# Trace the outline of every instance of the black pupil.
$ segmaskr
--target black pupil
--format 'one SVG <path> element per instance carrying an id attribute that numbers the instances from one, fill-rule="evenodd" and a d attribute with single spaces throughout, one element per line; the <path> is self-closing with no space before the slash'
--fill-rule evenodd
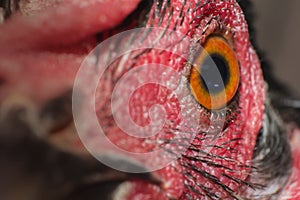
<path id="1" fill-rule="evenodd" d="M 210 54 L 212 55 L 206 57 L 203 62 L 200 71 L 200 78 L 203 85 L 207 91 L 211 94 L 215 94 L 220 92 L 224 90 L 225 89 L 224 87 L 228 84 L 229 78 L 229 73 L 228 64 L 227 62 L 221 55 L 217 54 Z"/>

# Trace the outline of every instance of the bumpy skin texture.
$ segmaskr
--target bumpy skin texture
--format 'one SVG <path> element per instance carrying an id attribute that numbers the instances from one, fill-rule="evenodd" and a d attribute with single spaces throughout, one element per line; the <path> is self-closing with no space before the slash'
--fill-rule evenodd
<path id="1" fill-rule="evenodd" d="M 204 1 L 199 2 L 187 1 L 182 8 L 182 1 L 171 1 L 171 8 L 168 9 L 166 4 L 163 4 L 161 9 L 154 7 L 150 15 L 150 20 L 147 26 L 158 26 L 162 10 L 166 9 L 166 14 L 160 26 L 172 29 L 176 26 L 176 30 L 189 35 L 196 40 L 204 41 L 209 33 L 217 31 L 219 26 L 226 27 L 230 27 L 228 31 L 233 33 L 233 41 L 240 64 L 241 71 L 240 99 L 238 104 L 240 113 L 236 115 L 236 119 L 230 122 L 226 130 L 220 134 L 215 145 L 221 148 L 212 148 L 210 154 L 206 156 L 190 148 L 183 157 L 176 162 L 174 166 L 181 175 L 181 180 L 178 182 L 178 175 L 168 167 L 157 172 L 159 177 L 163 180 L 169 183 L 162 195 L 177 198 L 198 198 L 202 195 L 209 197 L 210 193 L 215 194 L 220 198 L 226 198 L 238 195 L 237 188 L 242 185 L 232 179 L 246 181 L 251 169 L 246 166 L 251 165 L 251 161 L 256 140 L 257 135 L 261 126 L 263 110 L 264 94 L 264 88 L 262 75 L 257 57 L 249 42 L 248 29 L 241 10 L 238 6 L 235 1 L 222 2 L 224 1 L 208 2 Z M 164 63 L 169 66 L 166 56 L 158 57 L 154 57 L 151 51 L 148 56 L 146 53 L 138 64 L 155 62 Z M 203 135 L 199 134 L 192 143 L 193 148 L 205 150 L 205 144 L 201 142 Z M 132 198 L 137 193 L 145 194 L 145 199 L 149 191 L 139 191 L 144 189 L 138 182 L 136 188 L 132 190 Z M 211 165 L 206 163 L 193 161 L 187 157 L 196 157 L 198 156 L 205 161 L 214 163 L 216 165 Z M 221 180 L 218 184 L 208 178 L 203 177 L 203 174 L 212 175 L 211 179 Z M 176 69 L 181 67 L 175 63 L 171 65 Z M 176 176 L 176 182 L 172 183 L 172 176 Z M 199 113 L 202 118 L 204 110 L 203 108 Z M 149 186 L 150 191 L 156 191 Z M 180 182 L 181 186 L 174 186 Z M 182 20 L 182 25 L 177 24 Z M 155 17 L 151 17 L 152 12 Z M 220 156 L 218 159 L 215 155 Z M 208 188 L 209 192 L 204 189 Z M 215 167 L 218 165 L 222 167 Z"/>
<path id="2" fill-rule="evenodd" d="M 155 1 L 141 26 L 174 29 L 192 38 L 191 45 L 194 41 L 202 45 L 210 34 L 218 33 L 228 36 L 236 53 L 240 66 L 240 84 L 237 98 L 228 105 L 226 127 L 218 136 L 210 152 L 204 152 L 207 146 L 205 136 L 200 130 L 190 147 L 183 156 L 168 166 L 153 173 L 161 182 L 160 186 L 143 180 L 129 180 L 119 187 L 126 187 L 126 192 L 121 194 L 123 199 L 230 199 L 248 197 L 256 186 L 250 180 L 253 155 L 257 139 L 263 120 L 265 94 L 263 77 L 258 58 L 249 40 L 248 27 L 241 9 L 235 0 L 216 1 L 204 0 L 199 1 L 193 0 L 174 0 L 170 1 Z M 137 6 L 139 1 L 85 1 L 70 0 L 55 4 L 56 8 L 48 8 L 42 13 L 37 12 L 34 17 L 24 17 L 19 14 L 13 17 L 0 27 L 0 76 L 3 80 L 0 96 L 2 112 L 6 112 L 7 108 L 20 104 L 30 108 L 31 112 L 32 123 L 40 130 L 42 136 L 48 139 L 56 145 L 79 156 L 86 153 L 76 135 L 76 131 L 72 125 L 56 130 L 54 135 L 50 135 L 52 123 L 39 118 L 40 114 L 47 103 L 51 100 L 71 89 L 79 66 L 84 57 L 97 43 L 95 34 L 102 32 L 101 40 L 105 39 L 111 32 L 106 30 L 113 28 L 124 20 Z M 133 55 L 129 55 L 125 63 L 116 62 L 114 67 L 120 67 L 119 74 L 108 71 L 105 78 L 100 83 L 109 87 L 99 90 L 96 106 L 100 123 L 107 125 L 106 131 L 109 138 L 120 147 L 130 151 L 140 152 L 149 151 L 158 147 L 156 137 L 149 146 L 149 142 L 127 136 L 112 122 L 109 100 L 112 91 L 112 87 L 122 74 L 132 68 L 149 63 L 165 64 L 180 72 L 189 68 L 185 62 L 166 52 L 160 53 L 154 50 L 149 50 L 137 58 Z M 163 99 L 160 104 L 167 106 L 172 105 L 167 110 L 174 121 L 183 121 L 182 116 L 177 115 L 179 109 L 175 99 L 165 98 L 170 96 L 170 92 L 154 85 L 149 85 L 137 91 L 137 96 L 147 100 L 146 104 L 136 97 L 130 104 L 130 110 L 148 109 L 149 105 Z M 200 106 L 197 114 L 204 120 L 200 122 L 206 125 L 207 121 L 215 116 L 207 110 Z M 132 118 L 141 125 L 147 124 L 147 120 L 139 112 L 132 112 Z M 175 134 L 171 132 L 161 136 L 165 139 Z M 123 27 L 112 32 L 116 33 L 129 27 Z M 107 51 L 100 56 L 106 56 L 112 52 Z M 15 31 L 15 26 L 23 31 Z M 113 12 L 105 8 L 114 8 Z"/>

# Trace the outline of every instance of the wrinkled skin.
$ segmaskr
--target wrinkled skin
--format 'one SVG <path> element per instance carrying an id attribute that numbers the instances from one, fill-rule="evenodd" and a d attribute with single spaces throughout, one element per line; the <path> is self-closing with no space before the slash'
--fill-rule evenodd
<path id="1" fill-rule="evenodd" d="M 75 0 L 57 1 L 47 1 L 39 0 L 26 2 L 21 0 L 18 13 L 14 13 L 0 27 L 0 72 L 1 88 L 0 92 L 1 110 L 1 161 L 4 167 L 3 178 L 9 182 L 0 185 L 0 193 L 4 199 L 96 199 L 100 197 L 111 199 L 274 199 L 298 199 L 300 194 L 300 165 L 299 132 L 298 125 L 290 118 L 280 119 L 272 106 L 278 106 L 269 95 L 273 93 L 270 81 L 270 92 L 266 89 L 259 59 L 250 40 L 247 23 L 241 7 L 235 0 L 197 1 L 192 0 L 182 1 L 156 1 L 152 4 L 133 0 L 129 2 L 125 0 L 105 1 L 90 0 L 84 2 Z M 116 33 L 137 27 L 158 27 L 178 30 L 200 44 L 204 43 L 209 35 L 218 32 L 229 32 L 236 55 L 240 65 L 240 84 L 237 98 L 227 111 L 226 126 L 218 135 L 213 147 L 207 153 L 204 131 L 200 129 L 187 151 L 178 159 L 168 166 L 151 173 L 141 174 L 122 173 L 109 168 L 94 160 L 88 153 L 78 137 L 72 117 L 71 104 L 71 93 L 76 74 L 84 58 L 97 44 Z M 149 63 L 164 64 L 180 72 L 187 68 L 186 62 L 166 52 L 161 53 L 153 49 L 142 53 L 138 58 L 134 54 L 130 54 L 124 63 L 119 61 L 114 64 L 120 72 L 108 71 L 100 82 L 103 87 L 96 92 L 96 110 L 99 122 L 105 126 L 106 135 L 123 149 L 134 152 L 147 152 L 158 147 L 157 139 L 170 139 L 175 135 L 175 131 L 165 132 L 150 142 L 140 139 L 127 136 L 113 121 L 109 104 L 112 88 L 121 75 L 130 69 Z M 162 105 L 168 106 L 167 113 L 175 121 L 184 121 L 183 116 L 178 114 L 179 108 L 175 101 L 168 91 L 154 84 L 138 89 L 135 101 L 129 105 L 131 110 L 138 111 L 163 99 Z M 205 126 L 212 115 L 205 115 L 211 112 L 200 106 L 196 113 L 200 116 L 200 123 Z M 148 118 L 134 111 L 131 117 L 142 126 L 147 124 Z M 154 160 L 149 160 L 140 162 L 147 168 Z M 183 129 L 174 122 L 169 130 Z M 105 57 L 113 52 L 108 50 L 99 55 Z M 88 134 L 92 136 L 95 132 L 91 127 Z M 285 108 L 280 108 L 278 113 L 284 113 Z M 134 16 L 128 18 L 129 22 L 123 22 L 127 16 Z M 199 105 L 193 100 L 192 105 Z M 25 176 L 19 181 L 18 176 Z M 85 107 L 81 105 L 82 113 Z"/>

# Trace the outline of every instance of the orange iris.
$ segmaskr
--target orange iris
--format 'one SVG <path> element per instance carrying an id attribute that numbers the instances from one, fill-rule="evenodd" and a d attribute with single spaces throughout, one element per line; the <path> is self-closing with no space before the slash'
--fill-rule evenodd
<path id="1" fill-rule="evenodd" d="M 210 110 L 216 110 L 224 108 L 233 98 L 237 92 L 239 84 L 239 79 L 240 75 L 239 64 L 234 51 L 229 44 L 223 37 L 217 36 L 210 36 L 204 44 L 203 49 L 199 56 L 196 57 L 195 62 L 196 64 L 192 66 L 190 77 L 190 86 L 192 94 L 201 105 Z"/>

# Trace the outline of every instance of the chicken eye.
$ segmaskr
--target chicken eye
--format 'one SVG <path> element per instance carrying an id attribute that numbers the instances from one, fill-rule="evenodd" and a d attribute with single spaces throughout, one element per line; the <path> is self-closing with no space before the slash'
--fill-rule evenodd
<path id="1" fill-rule="evenodd" d="M 215 110 L 224 108 L 234 97 L 236 95 L 239 85 L 240 70 L 239 69 L 239 63 L 236 56 L 234 51 L 230 45 L 223 37 L 219 36 L 210 36 L 203 45 L 203 50 L 197 55 L 195 59 L 195 63 L 191 69 L 189 83 L 191 91 L 193 95 L 199 104 L 210 110 Z"/>

